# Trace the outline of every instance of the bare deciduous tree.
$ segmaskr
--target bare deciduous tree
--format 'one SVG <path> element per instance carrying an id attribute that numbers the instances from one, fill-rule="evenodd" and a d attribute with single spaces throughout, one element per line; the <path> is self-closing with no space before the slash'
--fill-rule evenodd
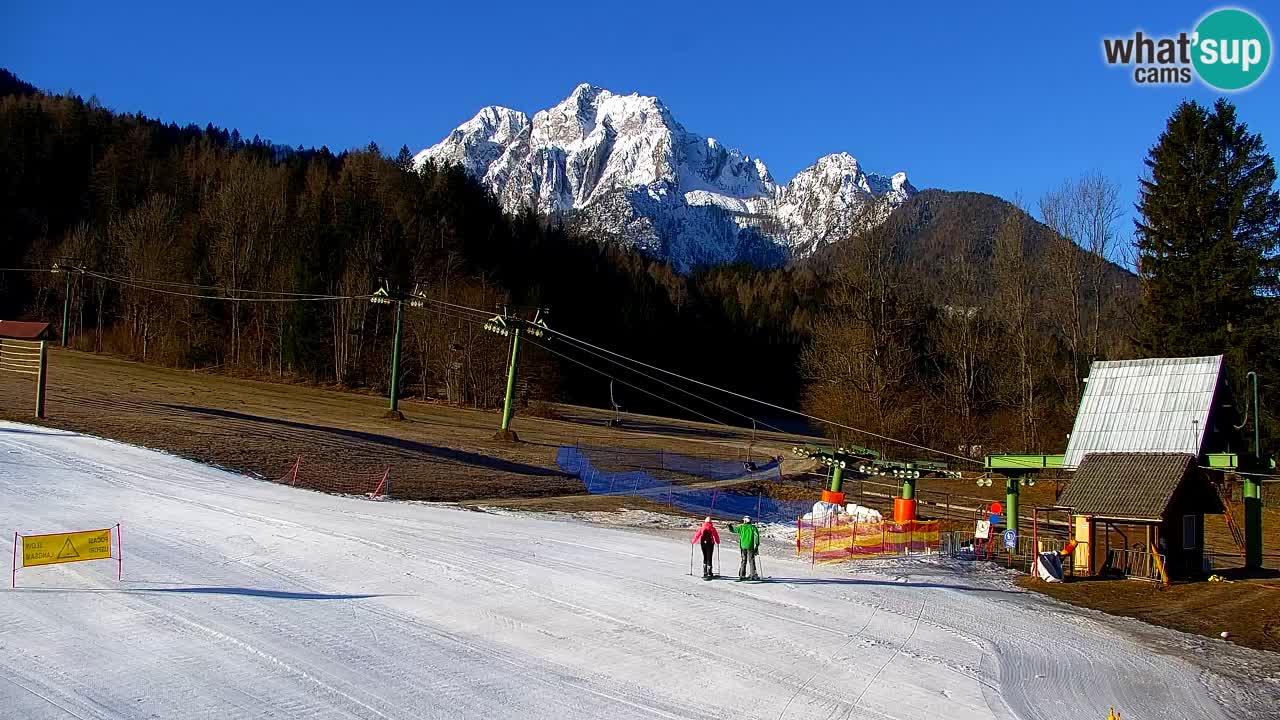
<path id="1" fill-rule="evenodd" d="M 959 426 L 956 439 L 962 442 L 973 442 L 973 419 L 982 394 L 984 379 L 994 348 L 994 336 L 991 317 L 983 286 L 982 260 L 979 256 L 976 233 L 963 233 L 960 245 L 946 262 L 942 274 L 946 302 L 938 310 L 937 326 L 934 333 L 936 346 L 942 357 L 936 359 L 946 408 L 955 416 Z"/>
<path id="2" fill-rule="evenodd" d="M 903 399 L 916 358 L 910 338 L 919 317 L 905 274 L 896 229 L 890 222 L 854 239 L 851 256 L 835 279 L 828 311 L 815 325 L 812 342 L 801 352 L 801 371 L 814 382 L 808 393 L 809 406 L 854 425 L 886 435 L 903 432 L 913 408 Z"/>
<path id="3" fill-rule="evenodd" d="M 1019 409 L 1023 446 L 1026 451 L 1035 451 L 1039 444 L 1036 382 L 1039 359 L 1036 346 L 1038 319 L 1034 288 L 1035 282 L 1034 265 L 1028 257 L 1026 246 L 1027 216 L 1021 209 L 1013 209 L 1001 222 L 995 237 L 996 304 L 1005 330 L 1005 344 L 1010 350 L 1005 356 L 1012 372 L 1005 373 L 1005 399 Z"/>
<path id="4" fill-rule="evenodd" d="M 108 231 L 113 252 L 125 274 L 135 280 L 172 280 L 185 265 L 186 259 L 179 237 L 179 218 L 175 204 L 167 195 L 150 195 L 143 204 L 110 223 Z M 176 304 L 167 296 L 141 285 L 127 285 L 121 290 L 135 351 L 146 361 L 152 341 L 160 334 L 160 327 L 168 307 Z"/>
<path id="5" fill-rule="evenodd" d="M 1100 173 L 1083 177 L 1079 184 L 1082 201 L 1082 231 L 1083 246 L 1088 254 L 1085 260 L 1085 281 L 1091 291 L 1092 315 L 1092 325 L 1090 335 L 1090 360 L 1099 357 L 1102 351 L 1102 321 L 1105 314 L 1105 300 L 1110 296 L 1109 277 L 1111 273 L 1111 259 L 1117 248 L 1117 223 L 1123 216 L 1119 200 L 1119 187 Z"/>
<path id="6" fill-rule="evenodd" d="M 202 221 L 210 230 L 209 251 L 214 277 L 229 296 L 236 297 L 236 289 L 260 286 L 266 266 L 263 255 L 282 230 L 285 212 L 281 174 L 259 161 L 236 155 L 220 185 L 213 189 L 201 209 Z M 228 356 L 230 364 L 241 363 L 241 321 L 244 313 L 239 302 L 233 302 L 231 312 L 231 345 Z"/>
<path id="7" fill-rule="evenodd" d="M 1081 392 L 1081 377 L 1091 361 L 1101 356 L 1103 318 L 1108 313 L 1104 300 L 1111 295 L 1107 286 L 1110 270 L 1110 256 L 1115 250 L 1116 223 L 1121 216 L 1116 185 L 1100 174 L 1088 174 L 1043 195 L 1039 203 L 1042 220 L 1055 234 L 1048 242 L 1046 253 L 1049 272 L 1047 286 L 1051 296 L 1050 314 L 1061 333 L 1070 355 L 1070 397 L 1077 398 Z"/>

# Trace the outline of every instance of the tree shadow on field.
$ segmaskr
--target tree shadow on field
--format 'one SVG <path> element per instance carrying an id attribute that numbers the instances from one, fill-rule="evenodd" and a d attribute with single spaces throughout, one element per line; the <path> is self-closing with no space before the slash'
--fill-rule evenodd
<path id="1" fill-rule="evenodd" d="M 36 587 L 16 588 L 16 590 L 26 592 L 58 593 L 63 592 L 140 594 L 200 594 L 245 596 L 292 600 L 358 600 L 392 596 L 383 594 L 339 594 L 289 591 L 240 587 L 190 586 L 184 587 L 150 588 L 70 588 Z"/>
<path id="2" fill-rule="evenodd" d="M 248 414 L 229 410 L 181 405 L 163 405 L 167 409 L 248 423 L 277 426 L 307 432 L 324 433 L 357 441 L 385 446 L 412 453 L 420 453 L 447 462 L 483 468 L 496 471 L 529 476 L 560 477 L 563 473 L 546 468 L 506 460 L 478 453 L 443 447 L 387 435 Z"/>
<path id="3" fill-rule="evenodd" d="M 873 580 L 850 578 L 802 578 L 770 577 L 767 582 L 774 583 L 805 585 L 842 585 L 899 588 L 915 588 L 953 590 L 965 592 L 1000 594 L 1026 594 L 1021 591 L 996 588 L 987 588 L 963 585 L 927 582 L 899 582 L 888 580 Z"/>

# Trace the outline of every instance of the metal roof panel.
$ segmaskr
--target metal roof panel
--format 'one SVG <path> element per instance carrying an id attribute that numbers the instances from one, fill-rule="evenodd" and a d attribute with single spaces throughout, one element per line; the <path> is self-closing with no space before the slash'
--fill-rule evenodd
<path id="1" fill-rule="evenodd" d="M 1222 367 L 1222 356 L 1189 357 L 1093 362 L 1064 459 L 1064 467 L 1077 467 L 1087 453 L 1100 451 L 1139 452 L 1199 452 Z"/>

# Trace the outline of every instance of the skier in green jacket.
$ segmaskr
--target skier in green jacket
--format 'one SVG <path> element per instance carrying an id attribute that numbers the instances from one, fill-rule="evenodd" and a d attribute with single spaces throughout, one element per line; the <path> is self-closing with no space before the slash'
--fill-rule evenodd
<path id="1" fill-rule="evenodd" d="M 760 580 L 756 566 L 756 562 L 760 541 L 758 528 L 752 522 L 750 516 L 744 516 L 742 524 L 736 526 L 732 523 L 729 524 L 729 531 L 738 536 L 741 556 L 739 575 L 739 580 Z M 750 565 L 750 575 L 746 574 Z"/>

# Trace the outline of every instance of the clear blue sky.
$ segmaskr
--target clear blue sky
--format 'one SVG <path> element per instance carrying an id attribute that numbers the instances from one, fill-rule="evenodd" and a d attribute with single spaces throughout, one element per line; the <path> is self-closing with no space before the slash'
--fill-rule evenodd
<path id="1" fill-rule="evenodd" d="M 390 154 L 405 143 L 414 151 L 433 143 L 484 105 L 500 104 L 531 112 L 558 102 L 579 82 L 661 97 L 685 126 L 763 159 L 780 182 L 828 152 L 849 151 L 869 169 L 889 173 L 905 169 L 916 186 L 983 191 L 1033 204 L 1044 191 L 1084 171 L 1099 170 L 1121 184 L 1126 210 L 1133 204 L 1143 156 L 1182 97 L 1211 102 L 1216 95 L 1200 85 L 1165 88 L 1135 87 L 1127 70 L 1102 64 L 1101 36 L 1185 31 L 1217 3 L 1150 2 L 977 4 L 948 2 L 870 3 L 608 2 L 342 3 L 229 2 L 202 3 L 68 1 L 5 3 L 0 12 L 0 64 L 41 88 L 97 96 L 106 106 L 181 122 L 211 122 L 285 144 L 349 148 L 375 141 Z M 1274 68 L 1254 89 L 1231 96 L 1245 121 L 1280 153 L 1280 77 Z M 1276 37 L 1280 8 L 1259 2 L 1241 5 L 1258 12 Z"/>

